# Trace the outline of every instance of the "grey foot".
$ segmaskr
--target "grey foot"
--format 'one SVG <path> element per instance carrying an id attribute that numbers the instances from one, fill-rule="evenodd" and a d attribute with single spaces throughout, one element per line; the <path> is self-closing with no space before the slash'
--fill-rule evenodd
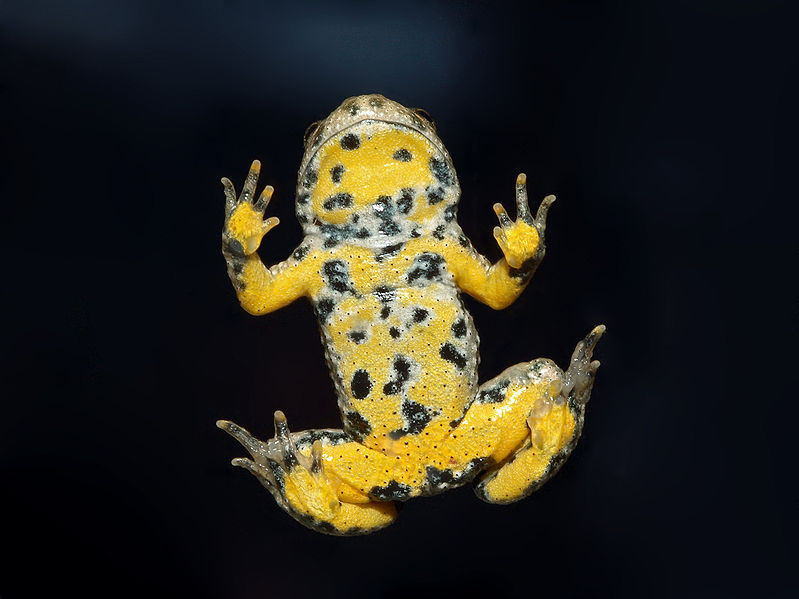
<path id="1" fill-rule="evenodd" d="M 315 441 L 312 446 L 310 458 L 299 452 L 288 427 L 286 418 L 282 411 L 276 411 L 274 417 L 275 437 L 265 442 L 259 440 L 245 429 L 230 421 L 222 420 L 217 421 L 217 426 L 238 440 L 247 450 L 253 459 L 235 458 L 231 463 L 235 466 L 244 468 L 252 474 L 268 489 L 283 508 L 290 512 L 290 507 L 285 498 L 283 478 L 296 467 L 302 467 L 317 475 L 321 470 L 321 462 L 322 446 L 320 441 Z"/>
<path id="2" fill-rule="evenodd" d="M 577 404 L 584 405 L 588 402 L 597 370 L 601 363 L 597 360 L 591 361 L 593 352 L 599 339 L 604 333 L 606 329 L 605 325 L 598 325 L 590 332 L 586 338 L 578 343 L 572 355 L 568 370 L 564 373 L 563 384 L 560 394 L 563 399 L 569 400 L 573 399 Z"/>

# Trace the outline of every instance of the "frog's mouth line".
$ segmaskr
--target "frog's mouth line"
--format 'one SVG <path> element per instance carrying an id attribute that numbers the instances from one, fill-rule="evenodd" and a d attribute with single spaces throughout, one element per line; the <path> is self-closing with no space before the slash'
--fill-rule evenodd
<path id="1" fill-rule="evenodd" d="M 298 180 L 301 181 L 307 169 L 321 149 L 332 139 L 337 136 L 346 131 L 364 123 L 381 123 L 398 126 L 408 129 L 417 133 L 426 139 L 440 152 L 450 161 L 450 155 L 437 135 L 433 138 L 426 132 L 408 123 L 396 120 L 375 118 L 376 117 L 367 117 L 358 121 L 351 123 L 346 126 L 331 132 L 317 144 L 313 153 L 304 155 L 299 173 Z"/>

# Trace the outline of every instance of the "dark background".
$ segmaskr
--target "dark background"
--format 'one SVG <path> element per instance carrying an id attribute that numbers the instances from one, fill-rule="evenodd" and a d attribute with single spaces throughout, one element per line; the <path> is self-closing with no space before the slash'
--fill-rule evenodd
<path id="1" fill-rule="evenodd" d="M 0 108 L 2 121 L 3 281 L 2 415 L 0 419 L 1 597 L 7 599 L 76 594 L 88 596 L 293 597 L 397 597 L 481 593 L 491 596 L 787 596 L 795 591 L 797 490 L 793 446 L 796 315 L 795 168 L 788 156 L 798 58 L 788 2 L 542 2 L 515 9 L 487 3 L 322 3 L 0 2 Z M 243 450 L 213 425 L 224 416 L 268 438 L 273 410 L 283 409 L 294 430 L 340 425 L 311 307 L 304 301 L 264 318 L 251 318 L 238 307 L 220 253 L 224 174 L 240 185 L 252 158 L 263 160 L 263 179 L 278 190 L 269 211 L 283 221 L 264 241 L 260 254 L 269 264 L 285 258 L 301 239 L 291 206 L 304 129 L 350 96 L 371 91 L 430 111 L 453 157 L 463 189 L 459 221 L 478 249 L 497 260 L 492 202 L 512 206 L 515 174 L 527 171 L 534 203 L 550 192 L 560 196 L 549 217 L 547 258 L 530 287 L 511 308 L 498 313 L 467 299 L 482 339 L 481 381 L 517 362 L 548 355 L 564 366 L 576 341 L 600 321 L 609 327 L 596 355 L 602 362 L 581 443 L 560 473 L 533 497 L 506 507 L 483 504 L 467 488 L 408 503 L 395 526 L 370 537 L 341 539 L 307 531 L 284 514 L 251 476 L 228 465 Z"/>

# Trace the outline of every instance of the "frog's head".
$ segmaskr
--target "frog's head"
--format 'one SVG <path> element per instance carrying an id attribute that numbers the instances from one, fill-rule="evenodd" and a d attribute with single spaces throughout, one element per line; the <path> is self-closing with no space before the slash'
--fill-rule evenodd
<path id="1" fill-rule="evenodd" d="M 297 193 L 297 216 L 306 233 L 320 233 L 333 244 L 343 239 L 365 243 L 386 243 L 386 237 L 413 237 L 429 232 L 455 219 L 460 189 L 449 154 L 437 134 L 432 119 L 421 109 L 409 109 L 380 95 L 373 94 L 349 98 L 324 120 L 310 126 L 305 136 L 305 151 L 299 174 Z"/>

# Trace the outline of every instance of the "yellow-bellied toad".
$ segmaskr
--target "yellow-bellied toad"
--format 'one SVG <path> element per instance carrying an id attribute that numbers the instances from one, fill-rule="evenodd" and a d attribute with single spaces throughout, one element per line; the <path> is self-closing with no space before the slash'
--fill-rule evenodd
<path id="1" fill-rule="evenodd" d="M 498 310 L 510 305 L 523 291 L 544 255 L 545 218 L 554 196 L 545 197 L 535 216 L 528 209 L 525 174 L 516 181 L 517 220 L 513 222 L 500 204 L 493 205 L 500 224 L 493 233 L 505 257 L 492 265 L 474 249 L 455 219 L 461 190 L 449 155 L 423 111 L 408 109 L 377 94 L 349 98 L 326 119 L 309 128 L 297 185 L 296 212 L 306 237 L 286 261 L 267 269 L 256 253 L 263 237 L 279 220 L 263 217 L 273 190 L 268 185 L 258 197 L 255 193 L 260 164 L 255 160 L 238 199 L 228 178 L 223 180 L 227 202 L 222 244 L 229 274 L 244 310 L 257 315 L 274 311 L 305 295 L 314 305 L 343 420 L 343 430 L 318 430 L 290 433 L 282 411 L 275 414 L 276 437 L 263 443 L 230 421 L 217 423 L 245 446 L 253 459 L 236 458 L 234 464 L 248 468 L 272 493 L 280 506 L 301 523 L 321 532 L 340 535 L 368 533 L 390 524 L 396 516 L 395 502 L 437 493 L 473 480 L 478 497 L 493 503 L 509 503 L 532 493 L 554 473 L 576 445 L 598 363 L 590 358 L 604 327 L 599 325 L 577 347 L 566 372 L 546 358 L 512 366 L 494 379 L 477 386 L 478 334 L 460 296 L 462 291 Z"/>

